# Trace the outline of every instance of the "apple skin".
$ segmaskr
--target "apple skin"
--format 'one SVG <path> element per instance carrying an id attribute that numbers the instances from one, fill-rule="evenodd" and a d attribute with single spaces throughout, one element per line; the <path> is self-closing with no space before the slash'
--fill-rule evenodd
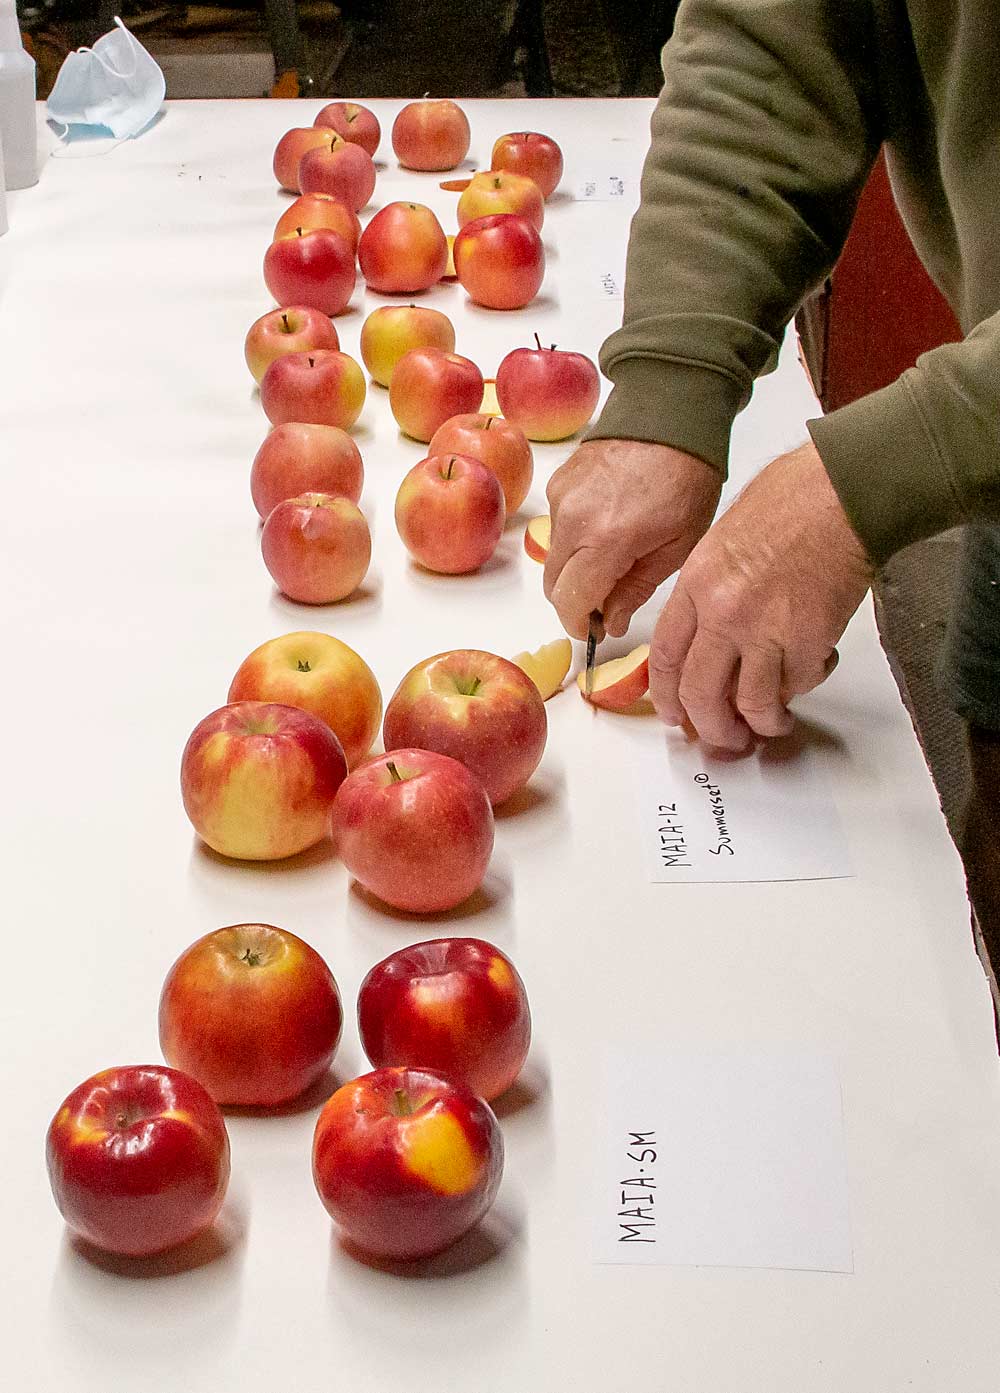
<path id="1" fill-rule="evenodd" d="M 373 756 L 347 776 L 330 816 L 333 841 L 346 868 L 366 889 L 389 906 L 411 913 L 430 913 L 452 909 L 469 898 L 483 881 L 493 848 L 494 822 L 490 804 L 481 782 L 456 760 L 424 748 L 395 748 L 392 753 Z"/>
<path id="2" fill-rule="evenodd" d="M 458 1082 L 427 1069 L 380 1069 L 344 1085 L 326 1102 L 315 1127 L 312 1158 L 313 1178 L 323 1205 L 345 1235 L 361 1252 L 382 1260 L 411 1260 L 430 1256 L 450 1246 L 484 1216 L 496 1196 L 503 1170 L 503 1138 L 491 1107 Z"/>
<path id="3" fill-rule="evenodd" d="M 170 1065 L 197 1079 L 219 1105 L 274 1107 L 299 1096 L 328 1070 L 340 1039 L 344 1018 L 337 984 L 325 961 L 310 945 L 286 930 L 266 924 L 239 924 L 218 929 L 200 938 L 180 955 L 166 977 L 159 1001 L 159 1035 L 161 1050 Z"/>
<path id="4" fill-rule="evenodd" d="M 288 353 L 306 351 L 319 348 L 336 350 L 340 347 L 338 334 L 328 315 L 309 306 L 296 306 L 271 311 L 261 317 L 250 327 L 245 342 L 245 359 L 255 381 L 259 384 L 267 368 L 274 359 Z"/>
<path id="5" fill-rule="evenodd" d="M 356 283 L 355 251 L 343 237 L 328 228 L 318 228 L 280 238 L 272 243 L 265 254 L 263 271 L 266 287 L 280 306 L 296 305 L 311 307 L 328 316 L 341 313 L 349 302 Z"/>
<path id="6" fill-rule="evenodd" d="M 454 243 L 454 260 L 459 281 L 474 302 L 488 308 L 507 310 L 522 308 L 535 298 L 544 278 L 545 266 L 544 248 L 538 232 L 526 219 L 514 214 L 497 214 L 473 220 L 460 230 Z"/>
<path id="7" fill-rule="evenodd" d="M 458 759 L 482 782 L 493 806 L 501 805 L 528 782 L 544 751 L 547 733 L 546 710 L 535 684 L 521 669 L 506 659 L 481 650 L 464 649 L 441 653 L 415 665 L 400 683 L 387 706 L 382 726 L 385 750 L 416 746 Z"/>
<path id="8" fill-rule="evenodd" d="M 471 360 L 454 353 L 447 353 L 435 348 L 415 348 L 403 355 L 393 371 L 389 386 L 390 408 L 401 430 L 412 438 L 427 443 L 444 420 L 454 415 L 476 411 L 482 400 L 483 380 L 481 372 Z"/>
<path id="9" fill-rule="evenodd" d="M 361 273 L 369 289 L 386 294 L 413 293 L 425 290 L 439 281 L 446 270 L 448 258 L 447 240 L 438 220 L 429 208 L 415 202 L 392 202 L 381 209 L 371 218 L 358 243 L 358 256 Z"/>
<path id="10" fill-rule="evenodd" d="M 358 1027 L 363 1048 L 373 1067 L 421 1065 L 457 1079 L 478 1096 L 490 1102 L 506 1091 L 518 1076 L 528 1053 L 531 1034 L 530 1010 L 523 982 L 509 958 L 491 944 L 475 938 L 439 938 L 400 949 L 374 966 L 362 981 L 358 997 Z"/>
<path id="11" fill-rule="evenodd" d="M 299 181 L 299 164 L 304 154 L 313 149 L 328 149 L 337 138 L 336 132 L 324 127 L 307 127 L 290 129 L 279 141 L 273 155 L 273 172 L 280 186 L 295 194 L 302 193 Z"/>
<path id="12" fill-rule="evenodd" d="M 341 200 L 323 192 L 300 195 L 280 216 L 276 225 L 272 240 L 294 235 L 300 230 L 304 232 L 324 228 L 334 231 L 343 237 L 356 252 L 361 233 L 361 225 L 356 213 Z"/>
<path id="13" fill-rule="evenodd" d="M 327 834 L 329 813 L 336 793 L 347 774 L 347 764 L 340 742 L 327 724 L 305 711 L 273 702 L 239 701 L 210 712 L 195 728 L 184 747 L 181 764 L 181 787 L 185 811 L 201 839 L 222 855 L 241 860 L 278 860 L 315 846 Z"/>
<path id="14" fill-rule="evenodd" d="M 473 175 L 467 188 L 462 192 L 457 205 L 457 222 L 460 229 L 468 223 L 482 217 L 506 213 L 522 216 L 540 233 L 544 222 L 544 199 L 541 190 L 533 179 L 516 173 L 492 170 Z"/>
<path id="15" fill-rule="evenodd" d="M 385 387 L 389 386 L 393 370 L 402 356 L 413 348 L 432 347 L 451 354 L 455 348 L 455 331 L 451 320 L 441 312 L 424 306 L 410 305 L 379 306 L 369 314 L 362 327 L 360 338 L 360 350 L 363 361 L 376 382 Z"/>
<path id="16" fill-rule="evenodd" d="M 279 502 L 306 492 L 326 493 L 346 498 L 355 503 L 359 502 L 364 482 L 364 470 L 361 454 L 351 436 L 339 427 L 299 422 L 287 422 L 273 428 L 262 443 L 253 461 L 250 479 L 251 495 L 259 516 L 264 520 Z"/>
<path id="17" fill-rule="evenodd" d="M 547 558 L 550 546 L 551 534 L 551 520 L 549 515 L 542 515 L 529 520 L 525 529 L 523 541 L 525 553 L 534 561 L 544 564 Z"/>
<path id="18" fill-rule="evenodd" d="M 572 435 L 590 420 L 599 400 L 600 382 L 597 366 L 583 354 L 542 347 L 518 348 L 507 354 L 498 367 L 496 377 L 497 396 L 504 416 L 518 424 L 530 440 L 557 441 Z"/>
<path id="19" fill-rule="evenodd" d="M 346 431 L 354 424 L 361 412 L 366 394 L 364 375 L 359 365 L 349 355 L 333 350 L 316 350 L 311 352 L 286 355 L 274 361 L 266 371 L 260 385 L 261 404 L 273 426 L 293 422 L 334 426 Z"/>
<path id="20" fill-rule="evenodd" d="M 372 158 L 360 145 L 345 142 L 336 137 L 328 149 L 321 146 L 306 151 L 299 163 L 298 175 L 302 193 L 326 193 L 340 199 L 356 213 L 367 205 L 375 189 L 376 171 Z"/>
<path id="21" fill-rule="evenodd" d="M 370 109 L 353 102 L 336 101 L 325 105 L 314 119 L 314 126 L 331 128 L 346 142 L 360 145 L 374 160 L 381 138 L 381 128 L 378 119 Z"/>
<path id="22" fill-rule="evenodd" d="M 430 440 L 428 455 L 455 453 L 480 460 L 494 473 L 502 487 L 507 518 L 515 514 L 527 495 L 533 478 L 533 459 L 530 445 L 521 429 L 501 417 L 479 412 L 455 415 L 441 425 Z"/>
<path id="23" fill-rule="evenodd" d="M 308 492 L 278 503 L 265 520 L 261 536 L 261 549 L 265 566 L 282 592 L 292 600 L 308 604 L 331 604 L 347 598 L 358 588 L 367 572 L 371 557 L 371 538 L 367 522 L 357 506 L 348 499 L 319 492 Z"/>
<path id="24" fill-rule="evenodd" d="M 84 1081 L 65 1099 L 49 1126 L 46 1141 L 47 1168 L 55 1201 L 68 1226 L 84 1240 L 106 1251 L 129 1257 L 148 1257 L 182 1243 L 212 1223 L 221 1209 L 230 1176 L 230 1146 L 220 1109 L 199 1082 L 180 1071 L 160 1065 L 111 1067 Z"/>
<path id="25" fill-rule="evenodd" d="M 578 673 L 577 682 L 582 697 L 594 706 L 608 710 L 626 711 L 647 694 L 649 683 L 649 644 L 643 644 L 620 658 L 610 660 L 595 667 L 591 694 L 586 693 L 586 672 Z"/>
<path id="26" fill-rule="evenodd" d="M 476 459 L 448 454 L 430 456 L 413 467 L 402 480 L 395 502 L 395 521 L 398 533 L 412 558 L 427 569 L 441 574 L 464 574 L 476 570 L 493 555 L 504 529 L 505 511 L 502 486 L 489 468 Z"/>
<path id="27" fill-rule="evenodd" d="M 336 637 L 322 632 L 296 631 L 267 640 L 250 653 L 234 675 L 228 694 L 229 702 L 272 701 L 299 708 L 321 720 L 336 736 L 351 768 L 367 755 L 379 729 L 382 713 L 382 696 L 375 676 L 359 654 Z"/>
<path id="28" fill-rule="evenodd" d="M 494 143 L 491 160 L 491 168 L 524 175 L 533 179 L 541 191 L 544 198 L 548 199 L 558 186 L 563 174 L 563 156 L 559 145 L 549 137 L 537 132 L 512 132 L 499 137 Z"/>
<path id="29" fill-rule="evenodd" d="M 401 165 L 412 170 L 441 172 L 455 168 L 467 155 L 471 141 L 471 133 L 467 116 L 456 103 L 448 99 L 427 99 L 405 105 L 394 120 L 391 136 L 393 149 Z"/>

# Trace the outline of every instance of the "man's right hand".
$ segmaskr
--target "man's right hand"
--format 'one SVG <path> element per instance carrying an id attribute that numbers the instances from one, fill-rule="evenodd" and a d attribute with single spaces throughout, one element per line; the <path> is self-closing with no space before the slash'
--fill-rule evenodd
<path id="1" fill-rule="evenodd" d="M 550 547 L 545 567 L 544 589 L 568 634 L 579 639 L 587 638 L 591 612 L 601 611 L 608 635 L 623 636 L 635 611 L 650 598 L 660 584 L 678 570 L 712 522 L 723 484 L 720 472 L 696 457 L 667 446 L 628 440 L 597 440 L 583 443 L 553 475 L 547 489 L 552 526 Z"/>

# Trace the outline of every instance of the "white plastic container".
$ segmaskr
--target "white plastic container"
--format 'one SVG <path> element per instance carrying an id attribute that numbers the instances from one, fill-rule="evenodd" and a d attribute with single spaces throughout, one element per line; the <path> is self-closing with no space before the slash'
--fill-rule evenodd
<path id="1" fill-rule="evenodd" d="M 8 192 L 36 184 L 38 177 L 36 114 L 36 68 L 34 60 L 24 51 L 14 0 L 0 0 L 0 140 L 3 146 L 6 187 Z"/>

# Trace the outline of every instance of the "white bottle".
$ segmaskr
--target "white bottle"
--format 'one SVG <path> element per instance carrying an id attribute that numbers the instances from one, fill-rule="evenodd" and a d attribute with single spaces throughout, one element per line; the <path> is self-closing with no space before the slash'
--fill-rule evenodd
<path id="1" fill-rule="evenodd" d="M 0 0 L 0 139 L 3 145 L 6 189 L 10 191 L 34 185 L 38 180 L 36 118 L 36 62 L 24 51 L 16 11 L 15 0 Z"/>

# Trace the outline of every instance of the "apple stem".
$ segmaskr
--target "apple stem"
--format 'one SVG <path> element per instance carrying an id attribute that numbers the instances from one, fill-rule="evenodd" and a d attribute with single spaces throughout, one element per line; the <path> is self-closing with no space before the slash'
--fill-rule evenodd
<path id="1" fill-rule="evenodd" d="M 541 351 L 542 347 L 538 333 L 536 332 L 534 335 L 535 341 L 538 349 Z"/>
<path id="2" fill-rule="evenodd" d="M 386 766 L 391 777 L 392 782 L 397 783 L 403 781 L 394 762 L 391 760 L 388 761 Z"/>
<path id="3" fill-rule="evenodd" d="M 451 480 L 452 477 L 453 467 L 455 460 L 453 456 L 449 461 L 447 472 L 445 476 L 446 480 Z"/>
<path id="4" fill-rule="evenodd" d="M 412 1115 L 413 1109 L 408 1096 L 404 1089 L 396 1089 L 394 1092 L 394 1109 L 397 1116 L 407 1116 Z"/>
<path id="5" fill-rule="evenodd" d="M 476 676 L 471 685 L 468 694 L 470 696 L 476 695 L 481 684 L 481 679 Z"/>
<path id="6" fill-rule="evenodd" d="M 488 415 L 484 428 L 485 430 L 489 429 L 493 421 L 494 417 Z"/>
<path id="7" fill-rule="evenodd" d="M 555 351 L 556 349 L 556 345 L 557 344 L 553 343 L 549 346 L 551 351 Z"/>
<path id="8" fill-rule="evenodd" d="M 315 361 L 313 357 L 309 357 L 308 360 L 309 365 L 311 368 L 315 366 Z"/>
<path id="9" fill-rule="evenodd" d="M 251 949 L 249 947 L 242 956 L 241 960 L 249 965 L 254 967 L 260 965 L 260 956 Z"/>
<path id="10" fill-rule="evenodd" d="M 287 318 L 287 314 L 283 312 L 281 317 L 285 332 L 291 332 L 291 330 Z"/>
<path id="11" fill-rule="evenodd" d="M 296 232 L 299 237 L 303 237 L 303 228 L 300 226 L 296 228 Z"/>
<path id="12" fill-rule="evenodd" d="M 311 672 L 311 667 L 308 661 L 300 659 L 297 663 L 297 670 L 300 672 Z"/>
<path id="13" fill-rule="evenodd" d="M 115 1125 L 120 1128 L 124 1127 L 128 1123 L 128 1118 L 126 1112 L 121 1112 L 116 1115 L 115 1121 Z"/>

